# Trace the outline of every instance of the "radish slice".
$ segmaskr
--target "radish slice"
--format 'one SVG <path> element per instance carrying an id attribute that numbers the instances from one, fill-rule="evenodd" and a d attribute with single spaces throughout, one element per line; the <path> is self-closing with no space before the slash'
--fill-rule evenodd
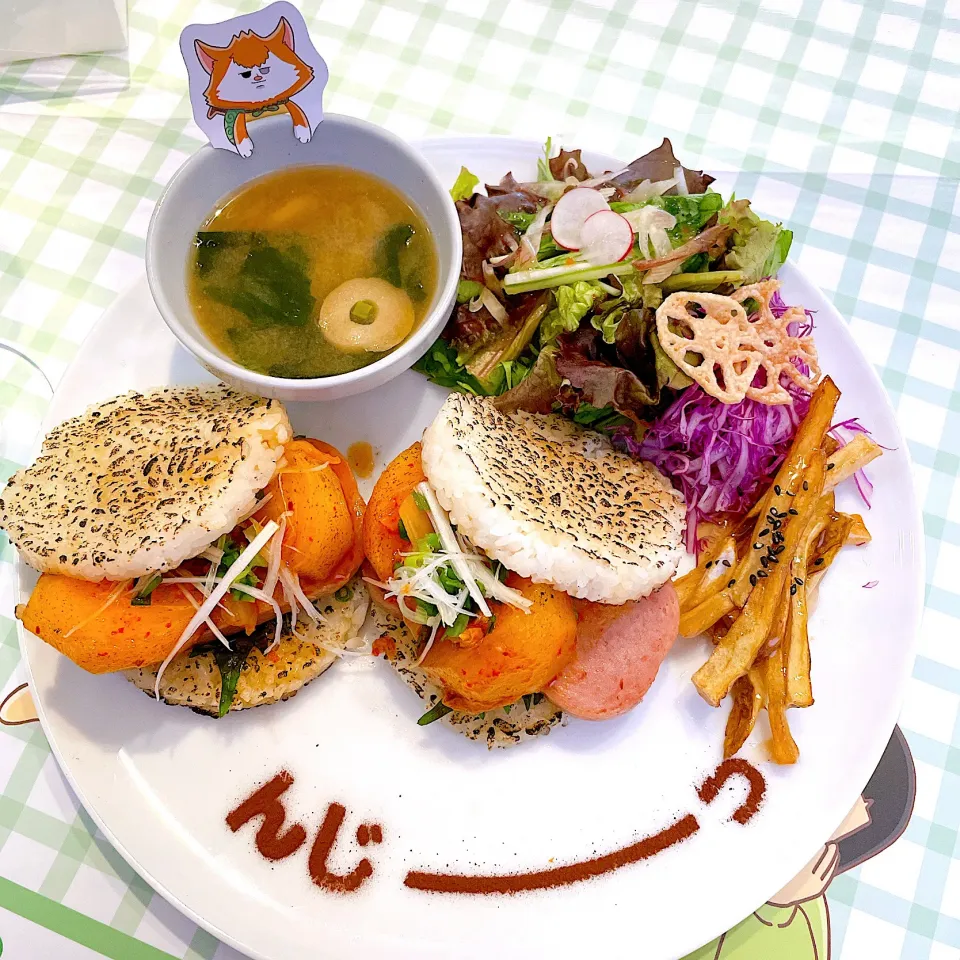
<path id="1" fill-rule="evenodd" d="M 552 235 L 557 245 L 569 250 L 577 250 L 581 248 L 581 231 L 587 219 L 592 215 L 602 211 L 609 211 L 609 204 L 598 190 L 583 187 L 570 190 L 559 199 L 554 208 L 550 222 Z"/>
<path id="2" fill-rule="evenodd" d="M 624 259 L 633 247 L 633 229 L 630 223 L 624 216 L 608 209 L 595 213 L 586 220 L 581 231 L 581 254 L 588 263 L 598 266 L 617 262 Z"/>

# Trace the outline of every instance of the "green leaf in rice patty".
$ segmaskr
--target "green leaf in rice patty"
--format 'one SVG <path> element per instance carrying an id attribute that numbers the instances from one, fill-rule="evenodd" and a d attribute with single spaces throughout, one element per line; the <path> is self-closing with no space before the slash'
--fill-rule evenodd
<path id="1" fill-rule="evenodd" d="M 230 709 L 236 695 L 238 683 L 243 666 L 253 647 L 237 643 L 231 651 L 218 642 L 213 649 L 214 657 L 221 674 L 221 691 L 217 717 L 222 718 Z"/>

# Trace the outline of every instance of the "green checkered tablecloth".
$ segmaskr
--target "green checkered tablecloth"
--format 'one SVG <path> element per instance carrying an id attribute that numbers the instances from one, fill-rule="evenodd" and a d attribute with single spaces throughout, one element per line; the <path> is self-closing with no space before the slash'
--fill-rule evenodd
<path id="1" fill-rule="evenodd" d="M 915 814 L 903 837 L 880 855 L 834 880 L 829 893 L 834 959 L 954 958 L 960 955 L 960 421 L 960 132 L 960 2 L 956 0 L 703 0 L 595 0 L 306 0 L 300 5 L 331 71 L 326 108 L 378 122 L 409 138 L 449 133 L 553 136 L 622 157 L 635 156 L 668 135 L 686 163 L 715 172 L 766 215 L 788 222 L 796 232 L 794 258 L 835 302 L 886 385 L 914 459 L 926 533 L 926 612 L 918 657 L 901 719 L 918 772 Z M 0 68 L 0 340 L 36 362 L 0 351 L 0 480 L 25 461 L 49 398 L 45 377 L 55 384 L 102 310 L 141 270 L 147 220 L 165 182 L 201 140 L 190 114 L 177 34 L 187 22 L 221 20 L 256 7 L 254 3 L 137 0 L 130 9 L 129 53 L 24 62 Z M 37 724 L 0 729 L 0 934 L 11 957 L 225 958 L 238 956 L 173 910 L 125 865 L 80 808 L 60 775 Z M 23 680 L 13 620 L 0 618 L 0 694 Z M 11 612 L 13 592 L 12 549 L 0 540 L 0 611 Z"/>

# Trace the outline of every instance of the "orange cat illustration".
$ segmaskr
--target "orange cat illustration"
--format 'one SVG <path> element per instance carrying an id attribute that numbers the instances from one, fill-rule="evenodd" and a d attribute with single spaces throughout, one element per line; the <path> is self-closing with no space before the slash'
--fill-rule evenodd
<path id="1" fill-rule="evenodd" d="M 210 78 L 204 96 L 209 107 L 208 116 L 223 115 L 226 137 L 242 157 L 249 157 L 253 150 L 253 144 L 248 134 L 247 120 L 285 107 L 293 122 L 294 132 L 298 140 L 305 143 L 311 139 L 311 126 L 306 112 L 292 99 L 313 80 L 314 70 L 295 52 L 293 28 L 285 17 L 281 17 L 275 30 L 265 37 L 248 30 L 235 35 L 225 47 L 217 47 L 197 39 L 194 44 L 199 62 Z"/>

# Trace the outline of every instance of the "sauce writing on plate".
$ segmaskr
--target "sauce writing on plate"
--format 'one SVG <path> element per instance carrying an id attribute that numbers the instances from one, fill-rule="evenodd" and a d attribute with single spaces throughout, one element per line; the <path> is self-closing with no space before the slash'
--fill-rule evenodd
<path id="1" fill-rule="evenodd" d="M 577 883 L 650 858 L 688 839 L 699 831 L 700 823 L 694 814 L 688 813 L 659 831 L 609 853 L 561 866 L 532 871 L 490 875 L 438 873 L 418 870 L 409 870 L 402 881 L 406 887 L 432 893 L 480 895 L 511 894 Z M 289 772 L 281 771 L 228 814 L 225 822 L 234 833 L 254 818 L 262 818 L 255 839 L 257 850 L 268 860 L 286 859 L 307 841 L 307 831 L 300 822 L 285 826 L 287 817 L 282 798 L 295 780 Z M 373 874 L 373 864 L 364 855 L 351 871 L 339 875 L 328 867 L 328 859 L 336 843 L 347 814 L 343 804 L 331 802 L 327 807 L 309 854 L 308 871 L 313 882 L 320 888 L 332 893 L 350 893 L 359 889 Z M 731 814 L 730 820 L 745 825 L 756 815 L 767 789 L 761 772 L 741 757 L 724 760 L 696 790 L 699 800 L 706 806 L 711 805 L 731 778 L 743 778 L 748 788 L 747 796 Z M 361 823 L 356 830 L 356 844 L 362 848 L 383 843 L 383 828 L 377 823 Z"/>
<path id="2" fill-rule="evenodd" d="M 269 861 L 284 859 L 298 850 L 307 839 L 306 829 L 298 822 L 284 829 L 286 813 L 281 797 L 295 781 L 288 771 L 281 771 L 226 816 L 228 826 L 234 833 L 253 818 L 263 817 L 256 836 L 256 848 Z M 362 858 L 353 870 L 344 874 L 337 874 L 328 867 L 327 862 L 345 818 L 347 809 L 341 804 L 335 802 L 329 804 L 309 854 L 308 871 L 313 882 L 322 889 L 337 893 L 346 893 L 356 891 L 373 873 L 373 867 L 366 857 Z M 360 846 L 381 843 L 383 838 L 382 827 L 378 824 L 361 824 L 357 829 L 356 839 Z"/>

